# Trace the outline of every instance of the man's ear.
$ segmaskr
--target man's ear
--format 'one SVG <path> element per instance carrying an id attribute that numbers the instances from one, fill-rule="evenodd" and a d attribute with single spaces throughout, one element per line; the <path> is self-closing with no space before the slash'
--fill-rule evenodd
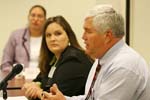
<path id="1" fill-rule="evenodd" d="M 111 42 L 113 35 L 112 30 L 107 30 L 105 34 L 105 43 L 107 43 Z"/>

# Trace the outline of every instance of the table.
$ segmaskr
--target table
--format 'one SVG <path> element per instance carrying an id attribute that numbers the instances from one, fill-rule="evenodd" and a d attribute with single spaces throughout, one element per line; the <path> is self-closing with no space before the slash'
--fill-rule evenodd
<path id="1" fill-rule="evenodd" d="M 24 94 L 22 90 L 21 89 L 21 88 L 25 82 L 29 82 L 33 81 L 30 79 L 26 79 L 22 77 L 23 78 L 13 78 L 13 79 L 8 81 L 7 91 L 7 95 L 10 96 L 23 96 Z M 8 72 L 4 72 L 0 71 L 0 83 L 8 74 Z"/>

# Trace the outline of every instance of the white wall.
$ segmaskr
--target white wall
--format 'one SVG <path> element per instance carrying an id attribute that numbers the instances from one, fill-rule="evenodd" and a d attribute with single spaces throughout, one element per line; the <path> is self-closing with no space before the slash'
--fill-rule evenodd
<path id="1" fill-rule="evenodd" d="M 83 30 L 82 31 L 83 19 L 86 13 L 86 11 L 94 5 L 96 1 L 94 0 L 0 0 L 0 21 L 0 38 L 1 36 L 0 43 L 0 57 L 1 59 L 3 49 L 5 44 L 9 37 L 11 32 L 16 29 L 21 28 L 27 25 L 27 18 L 28 12 L 31 7 L 32 6 L 36 4 L 40 4 L 44 6 L 46 8 L 48 15 L 47 17 L 51 16 L 62 15 L 68 20 L 71 25 L 73 29 L 77 35 L 77 37 L 83 47 L 83 42 L 81 38 Z"/>
<path id="2" fill-rule="evenodd" d="M 131 4 L 131 33 L 130 31 L 131 35 L 131 46 L 135 49 L 146 59 L 149 64 L 150 64 L 150 13 L 149 9 L 150 11 L 150 5 L 149 7 L 150 1 L 148 0 L 130 0 L 132 1 Z"/>

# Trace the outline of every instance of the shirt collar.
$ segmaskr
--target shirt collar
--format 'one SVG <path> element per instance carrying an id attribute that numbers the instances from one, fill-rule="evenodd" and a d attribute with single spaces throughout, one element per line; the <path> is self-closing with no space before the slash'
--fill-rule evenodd
<path id="1" fill-rule="evenodd" d="M 108 62 L 112 60 L 114 56 L 116 56 L 118 52 L 119 52 L 121 47 L 124 45 L 125 45 L 125 43 L 123 39 L 122 39 L 119 41 L 106 52 L 103 57 L 99 60 L 101 62 L 98 62 L 102 65 L 104 65 L 106 62 L 107 64 L 107 60 Z"/>

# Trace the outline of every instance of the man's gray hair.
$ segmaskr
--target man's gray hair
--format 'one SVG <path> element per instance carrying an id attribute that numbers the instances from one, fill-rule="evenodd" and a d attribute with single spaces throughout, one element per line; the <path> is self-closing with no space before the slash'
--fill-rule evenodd
<path id="1" fill-rule="evenodd" d="M 98 5 L 93 8 L 94 9 L 89 10 L 89 12 L 86 17 L 94 17 L 93 20 L 93 24 L 97 32 L 101 33 L 105 33 L 107 30 L 111 30 L 113 32 L 114 36 L 118 37 L 122 37 L 125 34 L 124 29 L 124 20 L 122 16 L 114 10 L 112 6 L 110 5 Z"/>

